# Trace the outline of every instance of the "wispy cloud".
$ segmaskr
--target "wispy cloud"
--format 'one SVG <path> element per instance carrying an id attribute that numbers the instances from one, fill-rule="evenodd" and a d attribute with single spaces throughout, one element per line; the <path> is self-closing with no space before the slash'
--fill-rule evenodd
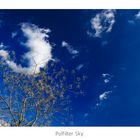
<path id="1" fill-rule="evenodd" d="M 128 22 L 130 25 L 134 25 L 138 22 L 135 22 L 140 20 L 140 11 L 138 11 L 132 18 L 128 20 Z"/>
<path id="2" fill-rule="evenodd" d="M 140 19 L 140 10 L 135 16 L 136 19 Z"/>
<path id="3" fill-rule="evenodd" d="M 84 64 L 81 64 L 77 66 L 76 69 L 77 70 L 79 70 L 83 68 L 84 66 Z"/>
<path id="4" fill-rule="evenodd" d="M 92 18 L 91 19 L 91 27 L 92 31 L 90 32 L 91 31 L 87 31 L 87 33 L 89 36 L 96 37 L 101 37 L 103 33 L 107 33 L 112 31 L 113 26 L 115 22 L 115 10 L 105 10 L 101 11 L 101 13 L 96 14 L 96 16 Z"/>
<path id="5" fill-rule="evenodd" d="M 135 21 L 133 20 L 128 20 L 128 23 L 132 25 L 136 24 L 135 23 Z"/>
<path id="6" fill-rule="evenodd" d="M 76 50 L 70 45 L 70 44 L 65 41 L 62 41 L 62 47 L 66 47 L 66 48 L 70 54 L 75 55 L 76 55 L 80 52 Z"/>
<path id="7" fill-rule="evenodd" d="M 5 45 L 3 45 L 5 44 L 1 42 L 0 45 L 0 49 L 4 49 L 8 46 Z"/>
<path id="8" fill-rule="evenodd" d="M 21 30 L 23 34 L 27 39 L 27 41 L 25 42 L 20 42 L 22 46 L 23 45 L 30 50 L 22 56 L 23 61 L 24 60 L 28 60 L 29 66 L 27 67 L 22 67 L 21 65 L 17 65 L 16 63 L 12 61 L 7 59 L 6 62 L 9 66 L 9 67 L 13 69 L 13 71 L 20 73 L 29 74 L 35 74 L 39 73 L 41 68 L 44 68 L 49 61 L 52 60 L 52 55 L 51 53 L 52 47 L 49 42 L 48 37 L 49 37 L 48 33 L 51 31 L 48 29 L 40 28 L 37 26 L 33 24 L 26 23 L 22 23 L 21 26 Z M 8 57 L 7 51 L 3 50 L 1 50 L 1 54 L 0 55 L 5 58 Z M 13 35 L 12 37 L 14 37 Z"/>

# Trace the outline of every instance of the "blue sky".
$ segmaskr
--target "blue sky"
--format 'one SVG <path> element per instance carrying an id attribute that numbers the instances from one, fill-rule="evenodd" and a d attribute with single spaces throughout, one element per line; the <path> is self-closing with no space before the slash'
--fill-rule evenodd
<path id="1" fill-rule="evenodd" d="M 71 114 L 74 117 L 71 124 L 71 120 L 67 120 L 66 125 L 83 126 L 119 126 L 140 125 L 140 70 L 140 15 L 139 10 L 0 10 L 0 40 L 1 44 L 0 51 L 0 55 L 6 54 L 13 50 L 15 51 L 17 60 L 13 65 L 18 67 L 11 67 L 18 72 L 23 72 L 23 67 L 32 68 L 27 64 L 32 63 L 30 56 L 25 54 L 31 49 L 31 54 L 36 55 L 36 61 L 39 61 L 47 56 L 48 60 L 46 64 L 52 59 L 58 59 L 67 69 L 71 70 L 75 69 L 79 75 L 86 74 L 88 78 L 82 87 L 85 92 L 85 96 L 71 96 L 72 101 L 70 105 L 72 109 Z M 41 53 L 41 56 L 37 55 L 39 47 L 41 52 L 46 51 L 47 53 Z M 44 47 L 40 48 L 39 44 L 44 43 Z M 48 35 L 48 40 L 44 39 L 44 35 Z M 53 125 L 60 125 L 59 123 L 54 121 Z M 29 29 L 31 31 L 29 35 L 26 34 Z M 38 71 L 44 66 L 39 66 Z M 38 39 L 36 43 L 33 41 Z M 35 34 L 39 32 L 39 35 Z M 24 60 L 22 56 L 26 58 Z M 19 70 L 19 64 L 21 65 Z M 36 45 L 29 45 L 32 44 Z"/>

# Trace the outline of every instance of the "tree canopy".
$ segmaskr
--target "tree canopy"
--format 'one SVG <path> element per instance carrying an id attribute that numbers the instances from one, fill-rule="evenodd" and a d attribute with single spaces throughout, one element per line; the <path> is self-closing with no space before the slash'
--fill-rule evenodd
<path id="1" fill-rule="evenodd" d="M 51 125 L 52 121 L 58 119 L 53 117 L 61 115 L 65 118 L 58 120 L 63 124 L 67 114 L 70 116 L 70 109 L 69 105 L 70 101 L 70 94 L 83 94 L 83 91 L 81 89 L 81 85 L 82 81 L 87 77 L 84 76 L 80 77 L 76 76 L 75 70 L 70 71 L 66 70 L 61 64 L 60 66 L 58 62 L 51 61 L 46 67 L 42 69 L 40 73 L 36 74 L 35 72 L 31 75 L 19 73 L 14 72 L 13 70 L 6 65 L 3 59 L 1 59 L 0 64 L 0 79 L 1 83 L 0 88 L 0 120 L 6 123 L 2 124 L 9 124 L 6 126 L 46 126 Z M 6 125 L 1 125 L 4 126 Z"/>

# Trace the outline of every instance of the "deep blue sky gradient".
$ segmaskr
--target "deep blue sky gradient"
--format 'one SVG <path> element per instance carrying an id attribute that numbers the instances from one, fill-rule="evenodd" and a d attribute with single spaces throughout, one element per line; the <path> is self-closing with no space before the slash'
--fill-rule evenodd
<path id="1" fill-rule="evenodd" d="M 52 32 L 50 34 L 50 42 L 56 44 L 53 48 L 53 57 L 60 59 L 63 64 L 69 69 L 74 69 L 80 64 L 84 64 L 84 66 L 79 72 L 78 70 L 79 75 L 86 74 L 88 78 L 83 87 L 85 92 L 85 96 L 72 97 L 72 103 L 71 103 L 73 119 L 73 123 L 66 122 L 67 125 L 82 126 L 119 126 L 140 125 L 140 20 L 135 20 L 134 16 L 139 10 L 117 10 L 116 12 L 115 19 L 116 21 L 111 32 L 102 36 L 102 38 L 97 38 L 89 37 L 86 32 L 91 29 L 90 23 L 90 19 L 102 10 L 1 10 L 1 19 L 4 21 L 0 28 L 0 41 L 9 46 L 7 49 L 16 51 L 16 55 L 18 59 L 18 63 L 20 63 L 20 56 L 26 51 L 25 48 L 19 47 L 17 40 L 11 39 L 11 32 L 17 31 L 19 28 L 19 24 L 23 22 L 29 22 L 37 25 L 44 28 L 50 28 Z M 79 51 L 79 55 L 73 60 L 72 57 L 65 49 L 60 46 L 63 40 L 71 44 L 73 48 Z M 98 100 L 100 94 L 106 91 L 110 91 L 111 90 L 113 91 L 110 95 L 108 99 L 102 102 L 101 106 L 95 107 Z M 108 73 L 114 76 L 108 84 L 104 84 L 102 76 L 103 73 Z M 128 22 L 129 20 L 134 20 L 133 25 Z M 60 124 L 54 121 L 53 125 L 60 125 Z M 106 43 L 103 45 L 104 42 L 108 42 Z"/>

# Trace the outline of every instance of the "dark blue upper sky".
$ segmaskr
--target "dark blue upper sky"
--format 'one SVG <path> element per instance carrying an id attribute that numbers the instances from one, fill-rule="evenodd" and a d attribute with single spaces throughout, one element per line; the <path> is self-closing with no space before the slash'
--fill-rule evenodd
<path id="1" fill-rule="evenodd" d="M 52 53 L 54 58 L 60 60 L 67 69 L 76 69 L 78 74 L 81 75 L 86 74 L 88 78 L 82 87 L 85 92 L 85 96 L 71 97 L 72 100 L 71 105 L 72 109 L 71 113 L 73 116 L 73 123 L 67 122 L 67 125 L 82 126 L 119 126 L 140 125 L 140 15 L 138 15 L 139 10 L 113 10 L 108 13 L 104 10 L 0 10 L 0 17 L 1 23 L 0 30 L 0 41 L 7 46 L 6 50 L 15 50 L 17 59 L 18 57 L 17 63 L 21 63 L 21 55 L 27 51 L 23 46 L 19 47 L 19 42 L 22 37 L 18 36 L 18 38 L 11 38 L 11 33 L 19 31 L 19 25 L 22 23 L 30 23 L 42 28 L 48 28 L 52 31 L 49 35 L 49 40 L 52 44 L 53 48 Z M 63 48 L 62 42 L 64 41 L 69 45 Z M 72 53 L 68 48 L 79 52 L 76 54 Z M 53 125 L 59 125 L 55 121 Z M 99 34 L 95 35 L 98 30 Z M 107 30 L 111 27 L 110 31 Z"/>

